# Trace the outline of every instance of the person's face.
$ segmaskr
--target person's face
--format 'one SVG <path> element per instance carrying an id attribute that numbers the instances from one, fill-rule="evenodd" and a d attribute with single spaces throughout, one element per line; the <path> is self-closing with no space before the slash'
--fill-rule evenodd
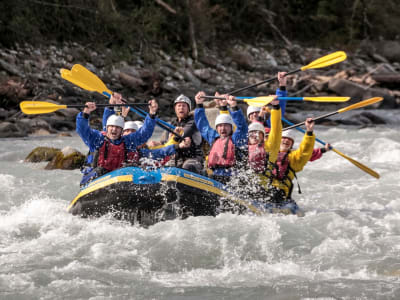
<path id="1" fill-rule="evenodd" d="M 259 112 L 255 111 L 257 112 L 252 112 L 254 113 L 249 114 L 248 118 L 250 122 L 256 121 L 259 115 Z"/>
<path id="2" fill-rule="evenodd" d="M 125 130 L 124 130 L 122 135 L 125 136 L 131 133 L 133 133 L 137 131 L 134 129 L 127 129 Z"/>
<path id="3" fill-rule="evenodd" d="M 230 124 L 224 123 L 222 124 L 218 124 L 216 128 L 218 133 L 220 136 L 220 137 L 224 138 L 228 136 L 232 133 L 232 125 Z"/>
<path id="4" fill-rule="evenodd" d="M 283 152 L 287 152 L 291 149 L 293 145 L 293 141 L 291 139 L 284 137 L 282 137 L 280 147 L 280 151 Z"/>
<path id="5" fill-rule="evenodd" d="M 264 134 L 262 132 L 258 131 L 250 131 L 249 134 L 249 145 L 252 145 L 261 143 L 264 139 Z"/>
<path id="6" fill-rule="evenodd" d="M 189 109 L 188 104 L 182 102 L 178 102 L 175 106 L 175 112 L 178 119 L 182 119 L 186 118 L 189 112 Z"/>
<path id="7" fill-rule="evenodd" d="M 117 126 L 112 125 L 108 125 L 110 126 L 107 126 L 107 132 L 106 136 L 110 139 L 112 140 L 116 140 L 120 138 L 122 133 L 122 128 Z"/>

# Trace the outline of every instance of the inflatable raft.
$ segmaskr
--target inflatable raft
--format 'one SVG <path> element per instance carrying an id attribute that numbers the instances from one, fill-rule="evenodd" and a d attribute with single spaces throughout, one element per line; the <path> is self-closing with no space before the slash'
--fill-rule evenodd
<path id="1" fill-rule="evenodd" d="M 215 216 L 225 209 L 221 205 L 221 201 L 230 202 L 229 209 L 238 211 L 249 210 L 258 213 L 258 209 L 242 200 L 236 198 L 228 192 L 223 184 L 204 176 L 181 169 L 173 167 L 154 168 L 144 169 L 137 167 L 127 167 L 115 170 L 97 178 L 81 188 L 80 192 L 71 202 L 68 208 L 69 212 L 75 215 L 80 215 L 84 217 L 91 216 L 97 217 L 106 214 L 111 214 L 115 217 L 137 223 L 147 223 L 151 224 L 162 220 L 180 217 L 184 218 L 188 216 Z"/>
<path id="2" fill-rule="evenodd" d="M 152 168 L 143 169 L 138 167 L 124 167 L 108 173 L 95 179 L 81 188 L 77 196 L 73 199 L 68 207 L 68 211 L 74 215 L 79 215 L 83 217 L 98 217 L 109 213 L 116 218 L 146 225 L 150 225 L 160 221 L 191 216 L 215 216 L 222 212 L 246 213 L 259 215 L 265 213 L 296 213 L 298 209 L 297 205 L 293 206 L 292 204 L 280 211 L 280 206 L 262 203 L 255 201 L 246 201 L 241 199 L 229 192 L 224 184 L 202 175 L 174 167 Z"/>

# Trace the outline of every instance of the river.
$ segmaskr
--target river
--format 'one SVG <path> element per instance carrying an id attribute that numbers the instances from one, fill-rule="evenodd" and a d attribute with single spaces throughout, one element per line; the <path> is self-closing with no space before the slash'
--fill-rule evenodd
<path id="1" fill-rule="evenodd" d="M 325 153 L 322 159 L 309 163 L 298 176 L 302 191 L 299 196 L 295 187 L 294 197 L 306 213 L 304 217 L 275 215 L 255 216 L 224 214 L 214 217 L 193 217 L 159 223 L 146 229 L 104 217 L 99 219 L 82 219 L 66 213 L 66 207 L 79 191 L 80 171 L 44 170 L 45 164 L 24 163 L 23 160 L 35 146 L 50 146 L 60 148 L 71 146 L 85 152 L 85 147 L 78 137 L 32 137 L 24 139 L 2 139 L 0 146 L 0 293 L 0 299 L 270 299 L 400 299 L 400 135 L 397 127 L 382 126 L 365 128 L 316 126 L 317 137 L 333 144 L 337 149 L 380 173 L 380 180 L 373 178 L 333 152 Z"/>

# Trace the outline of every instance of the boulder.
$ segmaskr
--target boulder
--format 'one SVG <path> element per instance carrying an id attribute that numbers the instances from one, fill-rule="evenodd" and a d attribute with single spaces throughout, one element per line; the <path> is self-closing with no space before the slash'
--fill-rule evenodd
<path id="1" fill-rule="evenodd" d="M 26 162 L 30 162 L 35 163 L 45 161 L 51 161 L 56 155 L 60 150 L 60 149 L 48 147 L 38 147 L 34 149 L 33 149 L 24 160 Z"/>
<path id="2" fill-rule="evenodd" d="M 368 99 L 372 97 L 384 97 L 384 101 L 380 102 L 379 107 L 382 108 L 394 108 L 397 106 L 395 98 L 391 95 L 388 90 L 380 88 L 370 88 L 367 86 L 361 85 L 348 80 L 342 79 L 334 79 L 329 82 L 329 89 L 335 93 L 340 96 L 348 96 L 352 98 L 348 103 L 349 104 L 355 103 L 361 100 Z"/>
<path id="3" fill-rule="evenodd" d="M 9 122 L 3 122 L 1 123 L 0 124 L 0 138 L 17 137 L 25 137 L 27 136 L 27 132 L 13 123 Z"/>
<path id="4" fill-rule="evenodd" d="M 79 169 L 83 164 L 85 160 L 85 155 L 84 155 L 77 150 L 70 147 L 66 147 L 59 151 L 58 151 L 51 161 L 47 164 L 45 168 L 46 170 L 59 169 L 68 170 Z"/>
<path id="5" fill-rule="evenodd" d="M 388 60 L 392 62 L 400 62 L 400 42 L 398 41 L 382 41 L 378 43 L 377 48 L 377 52 L 381 55 Z"/>
<path id="6" fill-rule="evenodd" d="M 145 84 L 141 78 L 135 77 L 122 72 L 120 72 L 119 75 L 119 79 L 122 84 L 130 88 L 131 89 L 140 91 L 143 89 L 140 87 L 145 86 Z"/>
<path id="7" fill-rule="evenodd" d="M 234 51 L 231 56 L 234 63 L 235 62 L 237 64 L 238 68 L 246 70 L 251 71 L 254 69 L 254 62 L 252 57 L 249 53 L 245 52 Z"/>

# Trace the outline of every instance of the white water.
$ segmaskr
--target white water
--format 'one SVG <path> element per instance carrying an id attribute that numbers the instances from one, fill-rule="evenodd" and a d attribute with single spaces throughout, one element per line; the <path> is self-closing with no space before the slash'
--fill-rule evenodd
<path id="1" fill-rule="evenodd" d="M 72 216 L 65 211 L 69 201 L 78 193 L 79 171 L 43 171 L 44 164 L 30 164 L 21 162 L 33 148 L 40 145 L 62 148 L 68 145 L 86 151 L 84 144 L 77 138 L 59 137 L 20 139 L 2 139 L 0 146 L 0 294 L 0 299 L 269 299 L 400 299 L 400 136 L 397 128 L 380 127 L 362 129 L 317 127 L 318 138 L 334 143 L 337 149 L 380 173 L 381 178 L 377 180 L 363 172 L 333 152 L 326 153 L 321 160 L 309 163 L 298 175 L 303 193 L 294 197 L 306 213 L 306 217 L 271 215 L 256 217 L 225 214 L 215 217 L 198 217 L 159 223 L 146 229 L 105 218 L 90 220 Z"/>

